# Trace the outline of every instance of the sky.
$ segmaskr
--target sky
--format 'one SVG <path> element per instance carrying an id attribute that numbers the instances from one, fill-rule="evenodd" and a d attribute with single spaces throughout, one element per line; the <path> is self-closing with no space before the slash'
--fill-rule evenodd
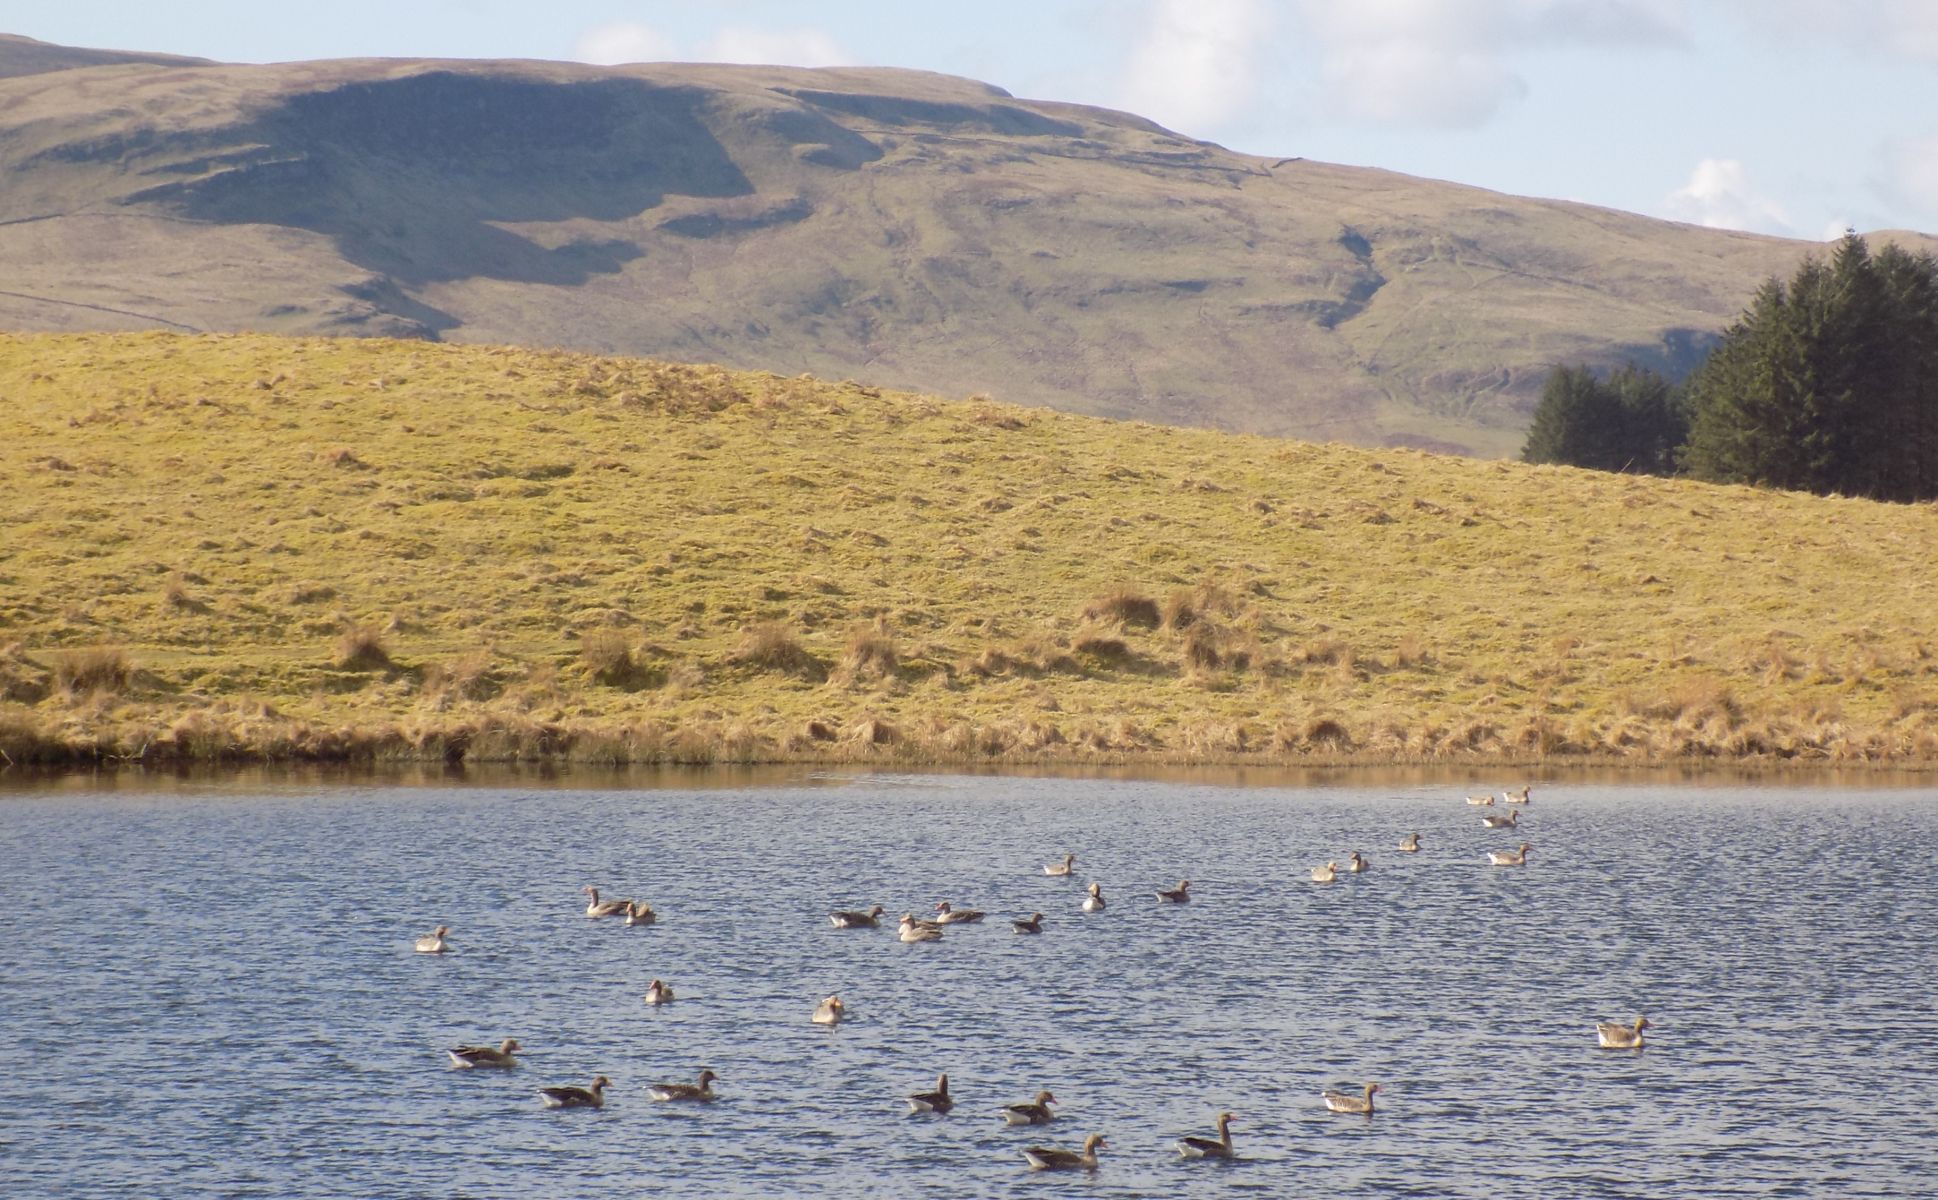
<path id="1" fill-rule="evenodd" d="M 597 63 L 680 60 L 909 67 L 976 78 L 1024 97 L 1129 109 L 1184 134 L 1250 153 L 1370 166 L 1525 195 L 1575 200 L 1682 221 L 1823 241 L 1852 228 L 1938 230 L 1938 0 L 982 0 L 969 4 L 898 0 L 344 0 L 298 6 L 250 1 L 0 0 L 0 30 L 69 45 L 174 52 L 243 63 L 362 56 L 565 59 Z"/>

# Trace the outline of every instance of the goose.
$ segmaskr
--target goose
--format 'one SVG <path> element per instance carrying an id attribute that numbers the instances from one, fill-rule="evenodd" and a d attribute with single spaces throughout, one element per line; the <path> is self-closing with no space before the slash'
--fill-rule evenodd
<path id="1" fill-rule="evenodd" d="M 1526 785 L 1517 793 L 1504 791 L 1502 795 L 1504 800 L 1510 804 L 1520 804 L 1525 805 L 1531 803 L 1531 785 Z"/>
<path id="2" fill-rule="evenodd" d="M 1643 1017 L 1638 1016 L 1632 1027 L 1616 1023 L 1597 1023 L 1598 1044 L 1601 1048 L 1640 1049 L 1645 1045 L 1642 1030 L 1649 1027 L 1649 1022 Z"/>
<path id="3" fill-rule="evenodd" d="M 587 1107 L 598 1108 L 603 1106 L 603 1090 L 610 1085 L 610 1080 L 603 1074 L 594 1079 L 588 1089 L 572 1086 L 548 1087 L 536 1090 L 546 1108 L 570 1108 Z"/>
<path id="4" fill-rule="evenodd" d="M 899 927 L 899 941 L 906 943 L 935 942 L 942 940 L 943 935 L 941 930 L 932 924 L 918 922 L 909 914 L 904 914 Z"/>
<path id="5" fill-rule="evenodd" d="M 1233 1116 L 1228 1111 L 1218 1114 L 1216 1125 L 1219 1135 L 1216 1139 L 1193 1136 L 1182 1137 L 1175 1145 L 1182 1158 L 1216 1158 L 1229 1159 L 1233 1157 L 1233 1149 L 1229 1126 Z"/>
<path id="6" fill-rule="evenodd" d="M 1102 895 L 1099 883 L 1091 882 L 1087 890 L 1088 894 L 1081 904 L 1083 911 L 1090 912 L 1100 912 L 1106 910 L 1106 903 Z"/>
<path id="7" fill-rule="evenodd" d="M 838 995 L 827 998 L 816 1007 L 811 1018 L 813 1023 L 832 1026 L 841 1022 L 845 1015 L 845 1005 Z"/>
<path id="8" fill-rule="evenodd" d="M 1362 873 L 1370 869 L 1370 862 L 1363 857 L 1358 851 L 1354 851 L 1350 857 L 1346 868 L 1349 873 Z"/>
<path id="9" fill-rule="evenodd" d="M 584 914 L 589 918 L 596 919 L 620 915 L 627 911 L 629 901 L 621 900 L 600 901 L 597 887 L 588 885 L 582 889 L 590 898 Z"/>
<path id="10" fill-rule="evenodd" d="M 1336 881 L 1337 863 L 1329 860 L 1326 864 L 1312 869 L 1310 874 L 1312 881 L 1320 883 L 1332 883 Z"/>
<path id="11" fill-rule="evenodd" d="M 940 1115 L 947 1114 L 952 1110 L 954 1102 L 949 1092 L 948 1077 L 946 1073 L 939 1075 L 933 1091 L 910 1094 L 907 1099 L 911 1113 L 932 1113 Z"/>
<path id="12" fill-rule="evenodd" d="M 719 1077 L 709 1069 L 700 1071 L 697 1083 L 658 1083 L 648 1087 L 648 1094 L 654 1101 L 667 1102 L 712 1102 L 717 1098 L 710 1085 Z"/>
<path id="13" fill-rule="evenodd" d="M 1482 818 L 1484 825 L 1489 828 L 1515 828 L 1517 825 L 1519 810 L 1511 810 L 1501 814 L 1493 814 L 1487 815 Z"/>
<path id="14" fill-rule="evenodd" d="M 498 1047 L 484 1046 L 461 1046 L 447 1051 L 454 1069 L 491 1068 L 512 1068 L 518 1065 L 513 1053 L 523 1048 L 515 1039 L 507 1038 Z"/>
<path id="15" fill-rule="evenodd" d="M 644 1002 L 650 1006 L 660 1006 L 671 1002 L 675 999 L 674 990 L 657 978 L 651 981 L 644 997 Z"/>
<path id="16" fill-rule="evenodd" d="M 643 925 L 650 925 L 656 922 L 656 914 L 650 906 L 642 903 L 628 902 L 625 923 L 628 927 Z"/>
<path id="17" fill-rule="evenodd" d="M 1074 1170 L 1095 1171 L 1098 1165 L 1097 1150 L 1108 1146 L 1103 1135 L 1093 1133 L 1086 1138 L 1082 1153 L 1053 1148 L 1029 1147 L 1022 1152 L 1028 1161 L 1032 1171 L 1067 1171 Z"/>
<path id="18" fill-rule="evenodd" d="M 415 951 L 419 953 L 440 954 L 447 952 L 446 936 L 449 931 L 449 926 L 439 925 L 432 933 L 417 938 L 414 944 Z"/>
<path id="19" fill-rule="evenodd" d="M 1420 835 L 1416 832 L 1406 836 L 1396 849 L 1400 852 L 1414 853 L 1420 851 Z"/>
<path id="20" fill-rule="evenodd" d="M 1189 891 L 1190 883 L 1189 879 L 1183 879 L 1175 889 L 1165 890 L 1159 890 L 1155 893 L 1159 903 L 1186 903 L 1190 901 Z"/>
<path id="21" fill-rule="evenodd" d="M 1072 875 L 1074 862 L 1076 857 L 1074 853 L 1067 853 L 1062 862 L 1046 864 L 1043 868 L 1044 875 L 1059 877 Z"/>
<path id="22" fill-rule="evenodd" d="M 939 915 L 935 923 L 941 925 L 982 922 L 985 915 L 982 911 L 973 909 L 959 910 L 953 909 L 949 901 L 942 901 L 935 906 L 935 910 Z"/>
<path id="23" fill-rule="evenodd" d="M 1496 802 L 1494 796 L 1490 793 L 1482 796 L 1468 796 L 1465 798 L 1468 805 L 1479 806 L 1493 806 Z"/>
<path id="24" fill-rule="evenodd" d="M 1331 1112 L 1372 1115 L 1374 1111 L 1373 1095 L 1381 1089 L 1377 1083 L 1368 1083 L 1365 1087 L 1363 1096 L 1329 1090 L 1322 1092 L 1322 1098 Z"/>
<path id="25" fill-rule="evenodd" d="M 1013 930 L 1016 934 L 1036 935 L 1042 933 L 1042 924 L 1043 914 L 1035 911 L 1030 918 L 1014 920 L 1011 922 Z"/>
<path id="26" fill-rule="evenodd" d="M 876 905 L 867 911 L 839 911 L 829 914 L 833 927 L 838 929 L 861 928 L 878 928 L 879 920 L 885 910 L 881 905 Z"/>
<path id="27" fill-rule="evenodd" d="M 1516 851 L 1489 851 L 1489 858 L 1491 865 L 1500 866 L 1525 866 L 1527 851 L 1531 848 L 1529 843 L 1522 842 Z"/>
<path id="28" fill-rule="evenodd" d="M 1038 1092 L 1033 1101 L 1008 1105 L 1001 1110 L 1005 1123 L 1012 1126 L 1020 1126 L 1048 1124 L 1055 1119 L 1050 1107 L 1058 1102 L 1051 1092 L 1044 1090 Z"/>

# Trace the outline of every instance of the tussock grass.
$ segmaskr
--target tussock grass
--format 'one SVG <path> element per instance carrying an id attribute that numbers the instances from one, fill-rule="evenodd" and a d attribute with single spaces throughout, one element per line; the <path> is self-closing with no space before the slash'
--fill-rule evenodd
<path id="1" fill-rule="evenodd" d="M 1134 425 L 704 367 L 492 347 L 144 334 L 0 338 L 0 465 L 10 488 L 0 530 L 0 748 L 17 761 L 138 757 L 488 760 L 1030 762 L 1710 760 L 1930 763 L 1938 746 L 1938 658 L 1920 564 L 1938 558 L 1938 510 Z"/>

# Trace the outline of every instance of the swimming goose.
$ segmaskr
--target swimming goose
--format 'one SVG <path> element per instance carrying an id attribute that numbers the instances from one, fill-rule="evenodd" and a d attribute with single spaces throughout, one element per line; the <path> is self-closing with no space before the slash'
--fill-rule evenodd
<path id="1" fill-rule="evenodd" d="M 816 1007 L 811 1018 L 813 1023 L 832 1026 L 841 1022 L 845 1015 L 845 1007 L 839 996 L 835 995 L 827 998 Z"/>
<path id="2" fill-rule="evenodd" d="M 1419 833 L 1415 832 L 1406 836 L 1398 847 L 1398 851 L 1411 853 L 1420 851 Z"/>
<path id="3" fill-rule="evenodd" d="M 1332 883 L 1336 881 L 1337 865 L 1335 861 L 1329 861 L 1322 866 L 1313 868 L 1310 873 L 1312 881 L 1322 883 Z"/>
<path id="4" fill-rule="evenodd" d="M 1168 890 L 1159 890 L 1155 893 L 1160 903 L 1187 903 L 1190 899 L 1189 892 L 1190 880 L 1181 880 L 1177 888 Z"/>
<path id="5" fill-rule="evenodd" d="M 461 1046 L 447 1051 L 454 1069 L 489 1068 L 511 1068 L 518 1065 L 513 1053 L 523 1048 L 515 1039 L 506 1038 L 498 1047 L 484 1046 Z"/>
<path id="6" fill-rule="evenodd" d="M 447 951 L 446 936 L 449 931 L 448 926 L 440 925 L 430 934 L 419 937 L 414 944 L 415 951 L 419 953 L 430 953 L 441 954 Z"/>
<path id="7" fill-rule="evenodd" d="M 1531 785 L 1526 785 L 1517 793 L 1504 791 L 1502 795 L 1504 800 L 1510 804 L 1530 804 Z"/>
<path id="8" fill-rule="evenodd" d="M 899 940 L 905 943 L 933 942 L 942 940 L 942 931 L 932 923 L 919 922 L 909 914 L 904 914 L 899 925 Z"/>
<path id="9" fill-rule="evenodd" d="M 603 1107 L 603 1090 L 610 1085 L 610 1080 L 603 1074 L 593 1080 L 589 1088 L 571 1086 L 549 1087 L 536 1089 L 545 1107 L 550 1108 Z"/>
<path id="10" fill-rule="evenodd" d="M 590 897 L 585 913 L 588 918 L 596 919 L 620 915 L 626 912 L 630 901 L 616 900 L 600 901 L 597 887 L 588 885 L 581 890 Z"/>
<path id="11" fill-rule="evenodd" d="M 836 929 L 855 928 L 877 928 L 879 924 L 878 918 L 886 911 L 881 905 L 876 905 L 866 912 L 854 911 L 838 911 L 830 914 L 831 922 Z"/>
<path id="12" fill-rule="evenodd" d="M 949 1113 L 953 1109 L 954 1102 L 949 1092 L 948 1077 L 946 1073 L 939 1075 L 933 1091 L 911 1094 L 907 1098 L 911 1113 L 932 1113 L 940 1115 Z"/>
<path id="13" fill-rule="evenodd" d="M 1076 857 L 1074 853 L 1067 853 L 1061 863 L 1053 863 L 1047 864 L 1042 868 L 1045 874 L 1051 876 L 1067 876 L 1072 874 L 1074 862 Z"/>
<path id="14" fill-rule="evenodd" d="M 1489 851 L 1489 858 L 1491 865 L 1500 866 L 1525 866 L 1527 851 L 1531 848 L 1530 844 L 1523 842 L 1516 851 Z"/>
<path id="15" fill-rule="evenodd" d="M 669 1102 L 712 1102 L 717 1098 L 710 1085 L 719 1078 L 710 1070 L 701 1070 L 696 1084 L 676 1083 L 659 1083 L 648 1087 L 648 1094 L 654 1101 Z"/>
<path id="16" fill-rule="evenodd" d="M 1632 1027 L 1614 1023 L 1597 1023 L 1598 1045 L 1603 1048 L 1641 1049 L 1645 1044 L 1642 1030 L 1649 1027 L 1649 1022 L 1643 1017 L 1638 1017 Z"/>
<path id="17" fill-rule="evenodd" d="M 1490 793 L 1482 796 L 1468 796 L 1465 798 L 1468 805 L 1479 806 L 1493 806 L 1496 802 L 1494 796 Z"/>
<path id="18" fill-rule="evenodd" d="M 1017 934 L 1028 934 L 1033 935 L 1042 933 L 1042 924 L 1043 914 L 1035 911 L 1030 918 L 1011 921 L 1013 931 Z"/>
<path id="19" fill-rule="evenodd" d="M 1182 1158 L 1216 1158 L 1229 1159 L 1233 1157 L 1233 1148 L 1229 1128 L 1233 1114 L 1225 1112 L 1219 1114 L 1215 1122 L 1220 1136 L 1216 1139 L 1193 1136 L 1182 1137 L 1175 1145 Z"/>
<path id="20" fill-rule="evenodd" d="M 642 903 L 628 902 L 626 912 L 626 919 L 625 923 L 628 927 L 653 924 L 656 920 L 656 914 L 650 906 Z"/>
<path id="21" fill-rule="evenodd" d="M 1098 1165 L 1097 1149 L 1108 1146 L 1103 1135 L 1093 1133 L 1086 1138 L 1082 1153 L 1053 1148 L 1031 1147 L 1023 1151 L 1032 1171 L 1062 1171 L 1077 1170 L 1094 1171 Z"/>
<path id="22" fill-rule="evenodd" d="M 651 981 L 644 997 L 645 1003 L 652 1006 L 659 1006 L 672 1002 L 675 998 L 674 991 L 657 978 Z"/>
<path id="23" fill-rule="evenodd" d="M 1354 851 L 1350 857 L 1347 867 L 1348 873 L 1362 873 L 1370 868 L 1370 862 L 1363 857 L 1358 851 Z"/>
<path id="24" fill-rule="evenodd" d="M 1053 1094 L 1045 1090 L 1037 1093 L 1034 1101 L 1007 1105 L 1001 1111 L 1006 1124 L 1016 1126 L 1048 1124 L 1055 1119 L 1050 1107 L 1058 1102 Z"/>
<path id="25" fill-rule="evenodd" d="M 1381 1089 L 1377 1083 L 1369 1083 L 1365 1087 L 1363 1096 L 1329 1090 L 1322 1092 L 1322 1098 L 1331 1112 L 1372 1115 L 1374 1111 L 1373 1095 Z"/>
<path id="26" fill-rule="evenodd" d="M 1487 815 L 1482 818 L 1484 825 L 1489 828 L 1516 828 L 1519 810 L 1511 810 L 1502 814 L 1494 815 Z"/>
<path id="27" fill-rule="evenodd" d="M 1105 910 L 1106 903 L 1101 893 L 1100 883 L 1093 882 L 1088 885 L 1088 893 L 1081 906 L 1084 912 L 1100 912 Z"/>
<path id="28" fill-rule="evenodd" d="M 935 910 L 939 915 L 935 923 L 941 925 L 981 922 L 986 914 L 979 910 L 955 910 L 947 900 L 935 905 Z"/>

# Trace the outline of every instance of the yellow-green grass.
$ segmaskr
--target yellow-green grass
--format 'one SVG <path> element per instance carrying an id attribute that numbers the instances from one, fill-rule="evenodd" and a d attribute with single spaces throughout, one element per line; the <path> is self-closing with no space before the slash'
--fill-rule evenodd
<path id="1" fill-rule="evenodd" d="M 1938 607 L 1931 594 L 1938 511 L 1913 507 L 1142 425 L 759 374 L 518 349 L 373 341 L 134 334 L 0 338 L 0 749 L 8 758 L 557 757 L 588 761 L 1468 761 L 1737 759 L 1938 762 Z"/>

